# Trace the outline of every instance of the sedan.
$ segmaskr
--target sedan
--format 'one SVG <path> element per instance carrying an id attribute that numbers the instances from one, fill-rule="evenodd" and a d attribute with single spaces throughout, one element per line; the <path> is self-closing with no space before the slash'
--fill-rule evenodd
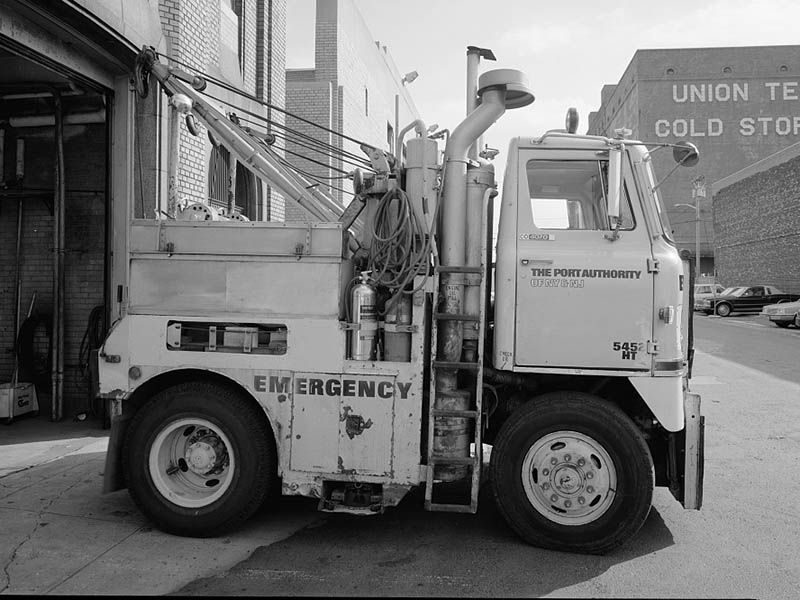
<path id="1" fill-rule="evenodd" d="M 800 329 L 800 300 L 793 302 L 786 302 L 768 305 L 763 308 L 761 315 L 767 316 L 770 321 L 780 327 L 785 328 L 792 324 L 796 327 Z"/>
<path id="2" fill-rule="evenodd" d="M 726 291 L 714 300 L 703 300 L 699 309 L 707 314 L 715 313 L 719 316 L 726 317 L 733 312 L 759 313 L 766 305 L 778 303 L 782 301 L 794 301 L 800 299 L 800 295 L 787 294 L 772 286 L 759 285 L 738 287 Z"/>

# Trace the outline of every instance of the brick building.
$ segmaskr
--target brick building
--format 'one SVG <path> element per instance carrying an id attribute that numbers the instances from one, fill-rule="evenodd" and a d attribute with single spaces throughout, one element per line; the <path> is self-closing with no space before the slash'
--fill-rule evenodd
<path id="1" fill-rule="evenodd" d="M 767 284 L 776 286 L 784 292 L 800 294 L 800 141 L 733 174 L 713 183 L 713 212 L 715 236 L 715 257 L 718 279 L 725 285 Z"/>
<path id="2" fill-rule="evenodd" d="M 129 0 L 111 3 L 105 0 L 55 0 L 45 3 L 28 0 L 8 0 L 0 4 L 0 384 L 11 381 L 16 366 L 15 339 L 35 296 L 34 319 L 28 322 L 21 381 L 35 381 L 42 410 L 58 418 L 93 409 L 88 386 L 88 350 L 104 325 L 120 317 L 127 291 L 127 260 L 124 252 L 126 228 L 130 216 L 152 219 L 166 207 L 169 113 L 163 94 L 153 91 L 142 100 L 130 83 L 136 55 L 144 44 L 185 64 L 185 70 L 199 71 L 278 107 L 284 102 L 286 0 Z M 218 156 L 206 136 L 191 137 L 181 119 L 178 194 L 181 199 L 227 204 L 227 171 L 231 166 L 225 156 Z M 283 218 L 283 201 L 242 169 L 236 169 L 236 209 L 255 219 Z M 281 123 L 282 114 L 213 84 L 208 91 L 236 113 L 246 110 Z M 63 378 L 62 402 L 51 402 L 53 383 Z M 58 322 L 63 328 L 62 344 L 57 343 Z M 63 319 L 58 316 L 59 295 L 63 300 Z M 62 360 L 51 358 L 63 344 Z M 58 233 L 57 222 L 63 222 L 63 239 Z"/>
<path id="3" fill-rule="evenodd" d="M 312 69 L 288 69 L 286 73 L 286 107 L 289 113 L 392 153 L 395 149 L 395 138 L 398 131 L 420 116 L 406 87 L 404 76 L 399 73 L 386 46 L 376 42 L 352 0 L 316 0 L 315 63 Z M 310 150 L 296 139 L 286 145 L 287 150 L 312 158 L 314 162 L 300 158 L 291 160 L 299 167 L 322 178 L 341 176 L 343 171 L 353 171 L 355 165 L 334 157 L 326 157 Z M 285 123 L 292 129 L 360 157 L 366 157 L 357 144 L 290 116 Z M 349 195 L 329 187 L 327 192 L 340 201 L 348 201 Z M 340 180 L 333 186 L 347 190 L 352 189 L 346 180 Z M 298 212 L 286 217 L 304 218 Z"/>
<path id="4" fill-rule="evenodd" d="M 696 167 L 678 169 L 660 188 L 679 247 L 695 253 L 695 212 L 691 208 L 674 206 L 681 203 L 694 204 L 693 181 L 702 177 L 707 188 L 715 181 L 723 178 L 800 140 L 800 117 L 796 116 L 800 105 L 800 46 L 764 46 L 756 47 L 645 50 L 637 50 L 618 84 L 603 86 L 600 109 L 589 116 L 589 133 L 613 136 L 614 129 L 624 127 L 632 129 L 634 138 L 654 142 L 691 141 L 700 149 L 701 159 Z M 700 198 L 700 237 L 701 273 L 713 273 L 714 232 L 710 192 Z M 669 150 L 654 152 L 653 159 L 657 174 L 665 175 L 674 165 Z"/>

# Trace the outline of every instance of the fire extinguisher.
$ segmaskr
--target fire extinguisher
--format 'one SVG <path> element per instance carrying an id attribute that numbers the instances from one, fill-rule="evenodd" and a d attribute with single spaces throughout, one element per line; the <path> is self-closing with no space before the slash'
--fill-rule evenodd
<path id="1" fill-rule="evenodd" d="M 376 298 L 376 289 L 368 283 L 369 271 L 361 272 L 359 283 L 353 289 L 351 293 L 351 303 L 353 319 L 353 324 L 357 327 L 351 332 L 350 355 L 351 360 L 373 360 L 375 355 L 378 325 L 377 321 Z"/>

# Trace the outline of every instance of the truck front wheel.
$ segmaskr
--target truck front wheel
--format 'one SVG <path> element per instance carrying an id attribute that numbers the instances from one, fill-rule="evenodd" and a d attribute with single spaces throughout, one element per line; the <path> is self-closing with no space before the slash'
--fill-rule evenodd
<path id="1" fill-rule="evenodd" d="M 645 440 L 630 418 L 617 407 L 595 396 L 577 392 L 556 392 L 543 395 L 524 405 L 511 415 L 501 429 L 491 455 L 491 475 L 493 491 L 498 509 L 515 532 L 532 545 L 565 551 L 603 554 L 616 548 L 636 534 L 649 514 L 654 486 L 653 462 Z"/>
<path id="2" fill-rule="evenodd" d="M 211 383 L 193 382 L 174 386 L 160 392 L 138 410 L 129 427 L 123 450 L 125 478 L 132 498 L 144 513 L 162 530 L 179 536 L 208 537 L 226 533 L 250 517 L 260 507 L 268 492 L 276 467 L 276 455 L 265 416 L 260 410 L 233 391 Z"/>

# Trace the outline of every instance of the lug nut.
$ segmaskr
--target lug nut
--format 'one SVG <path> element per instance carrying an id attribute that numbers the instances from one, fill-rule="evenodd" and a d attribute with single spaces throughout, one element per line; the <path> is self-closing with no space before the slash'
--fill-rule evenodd
<path id="1" fill-rule="evenodd" d="M 551 495 L 551 501 L 553 502 L 557 502 L 558 498 L 559 497 L 555 494 Z"/>
<path id="2" fill-rule="evenodd" d="M 565 462 L 570 462 L 571 458 L 571 456 L 570 454 L 566 454 L 564 458 L 565 460 Z"/>
<path id="3" fill-rule="evenodd" d="M 587 488 L 587 492 L 590 494 L 594 492 L 594 488 L 592 486 L 588 486 Z"/>
<path id="4" fill-rule="evenodd" d="M 570 500 L 566 500 L 565 502 L 565 506 L 566 508 L 570 508 L 572 504 Z"/>
<path id="5" fill-rule="evenodd" d="M 549 474 L 549 469 L 545 469 L 547 468 L 543 469 L 542 473 L 544 476 L 548 476 Z"/>
<path id="6" fill-rule="evenodd" d="M 586 475 L 587 478 L 589 479 L 593 478 L 593 472 L 588 472 Z"/>
<path id="7" fill-rule="evenodd" d="M 581 457 L 578 461 L 578 465 L 580 466 L 584 466 L 585 464 L 585 460 L 582 458 Z"/>
<path id="8" fill-rule="evenodd" d="M 585 503 L 585 499 L 582 496 L 578 498 L 579 505 L 580 503 L 581 505 Z"/>
<path id="9" fill-rule="evenodd" d="M 550 488 L 550 484 L 546 482 L 542 485 L 542 489 L 544 490 L 548 490 Z"/>
<path id="10" fill-rule="evenodd" d="M 552 465 L 556 465 L 557 464 L 557 460 L 554 456 L 550 461 Z"/>

